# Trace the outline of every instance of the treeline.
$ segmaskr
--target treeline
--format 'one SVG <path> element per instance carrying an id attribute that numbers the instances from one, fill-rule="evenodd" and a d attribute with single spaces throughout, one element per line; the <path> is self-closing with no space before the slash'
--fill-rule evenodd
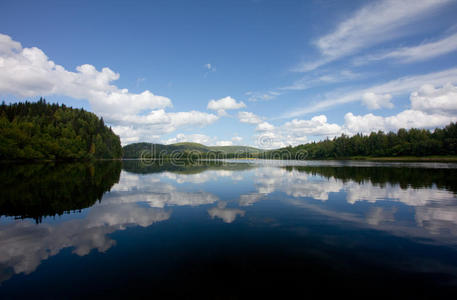
<path id="1" fill-rule="evenodd" d="M 357 134 L 351 137 L 345 135 L 332 139 L 300 145 L 295 147 L 288 147 L 270 151 L 260 155 L 261 158 L 306 159 L 320 159 L 347 158 L 359 156 L 376 157 L 424 156 L 439 155 L 457 155 L 457 123 L 452 123 L 442 129 L 438 128 L 433 131 L 422 129 L 399 129 L 396 133 L 392 132 L 384 133 L 383 131 L 373 132 L 368 135 Z"/>
<path id="2" fill-rule="evenodd" d="M 99 118 L 94 114 L 81 109 L 76 109 L 62 105 L 46 103 L 45 99 L 41 99 L 37 102 L 33 103 L 28 102 L 9 104 L 2 103 L 0 107 L 0 160 L 74 160 L 98 158 L 110 159 L 122 157 L 122 149 L 119 137 L 108 127 L 104 123 L 103 118 Z"/>

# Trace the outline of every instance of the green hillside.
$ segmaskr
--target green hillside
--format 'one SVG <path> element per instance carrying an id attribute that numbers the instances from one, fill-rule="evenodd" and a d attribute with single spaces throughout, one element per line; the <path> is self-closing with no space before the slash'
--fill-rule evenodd
<path id="1" fill-rule="evenodd" d="M 165 157 L 173 155 L 178 155 L 180 154 L 186 157 L 199 154 L 203 157 L 210 156 L 223 155 L 227 157 L 234 157 L 238 155 L 242 157 L 254 154 L 258 154 L 263 152 L 263 150 L 252 147 L 244 146 L 208 146 L 197 143 L 184 142 L 182 143 L 177 143 L 168 145 L 148 143 L 136 143 L 127 145 L 123 147 L 124 154 L 123 158 L 131 158 L 129 159 L 145 157 Z"/>

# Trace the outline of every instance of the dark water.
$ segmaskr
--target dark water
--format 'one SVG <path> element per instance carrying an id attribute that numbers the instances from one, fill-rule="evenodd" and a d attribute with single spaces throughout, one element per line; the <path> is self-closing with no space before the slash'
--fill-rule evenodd
<path id="1" fill-rule="evenodd" d="M 298 292 L 301 299 L 332 294 L 368 298 L 395 298 L 400 295 L 410 298 L 443 298 L 457 295 L 457 166 L 453 164 L 420 164 L 344 162 L 229 162 L 189 164 L 145 164 L 138 161 L 67 164 L 0 165 L 0 298 L 125 298 L 145 292 L 151 298 L 261 298 L 267 296 L 288 298 Z"/>

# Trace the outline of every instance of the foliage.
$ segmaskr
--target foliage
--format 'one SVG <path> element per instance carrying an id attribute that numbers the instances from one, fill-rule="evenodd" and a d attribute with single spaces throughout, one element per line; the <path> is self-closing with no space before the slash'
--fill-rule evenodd
<path id="1" fill-rule="evenodd" d="M 119 137 L 109 128 L 104 123 L 103 118 L 99 119 L 95 114 L 79 109 L 75 109 L 62 105 L 46 103 L 45 99 L 41 99 L 35 103 L 30 102 L 9 104 L 2 103 L 0 107 L 0 160 L 73 160 L 97 158 L 109 159 L 122 157 L 122 149 Z"/>
<path id="2" fill-rule="evenodd" d="M 397 133 L 391 132 L 386 134 L 382 131 L 374 132 L 368 135 L 357 134 L 351 137 L 343 135 L 337 138 L 290 147 L 269 151 L 258 156 L 262 158 L 285 158 L 293 159 L 298 156 L 307 159 L 323 159 L 346 158 L 357 156 L 384 157 L 417 156 L 417 157 L 435 155 L 457 155 L 457 123 L 452 123 L 442 129 L 438 128 L 433 131 L 422 129 L 399 129 Z"/>

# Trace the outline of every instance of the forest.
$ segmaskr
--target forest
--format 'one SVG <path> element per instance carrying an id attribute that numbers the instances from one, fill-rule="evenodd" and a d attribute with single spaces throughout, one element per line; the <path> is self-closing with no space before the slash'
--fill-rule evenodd
<path id="1" fill-rule="evenodd" d="M 103 119 L 83 109 L 76 109 L 62 105 L 46 103 L 45 99 L 40 99 L 37 103 L 25 102 L 9 104 L 2 103 L 0 107 L 0 160 L 76 160 L 99 159 L 116 159 L 122 157 L 122 149 L 119 137 L 108 127 L 104 123 Z"/>
<path id="2" fill-rule="evenodd" d="M 453 156 L 457 155 L 457 123 L 451 123 L 443 128 L 437 128 L 432 131 L 424 129 L 400 129 L 396 132 L 390 132 L 386 133 L 382 131 L 374 132 L 368 135 L 357 134 L 351 137 L 344 135 L 331 139 L 301 145 L 294 147 L 289 146 L 281 149 L 273 150 L 260 154 L 258 158 L 289 159 L 328 159 L 345 158 L 368 157 L 399 157 L 412 156 L 416 157 L 431 156 Z"/>

